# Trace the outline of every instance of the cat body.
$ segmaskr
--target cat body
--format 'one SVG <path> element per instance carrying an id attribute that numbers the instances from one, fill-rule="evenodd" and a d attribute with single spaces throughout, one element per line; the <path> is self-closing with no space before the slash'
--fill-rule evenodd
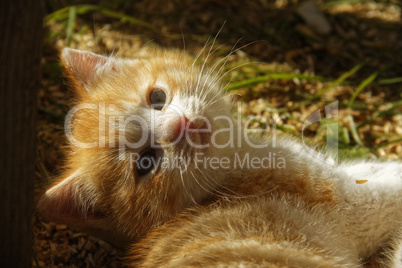
<path id="1" fill-rule="evenodd" d="M 134 246 L 130 255 L 133 266 L 144 267 L 225 267 L 362 267 L 364 263 L 369 267 L 400 267 L 400 261 L 402 216 L 400 211 L 401 201 L 401 192 L 400 163 L 391 163 L 355 162 L 332 167 L 319 155 L 304 154 L 302 150 L 295 150 L 300 144 L 293 141 L 284 139 L 279 147 L 284 154 L 289 149 L 286 155 L 291 160 L 286 170 L 268 170 L 264 172 L 252 170 L 239 170 L 230 175 L 217 191 L 221 197 L 209 206 L 199 206 L 152 231 L 145 239 Z M 360 184 L 361 178 L 368 181 Z"/>
<path id="2" fill-rule="evenodd" d="M 128 60 L 104 57 L 88 52 L 64 49 L 62 59 L 77 92 L 76 105 L 66 117 L 66 134 L 72 144 L 64 175 L 40 200 L 39 209 L 50 219 L 83 229 L 121 246 L 135 243 L 130 258 L 132 264 L 145 267 L 160 266 L 168 267 L 189 266 L 252 266 L 261 265 L 271 267 L 360 267 L 366 260 L 387 267 L 399 267 L 397 252 L 400 248 L 402 220 L 402 164 L 397 162 L 354 162 L 338 164 L 326 156 L 316 152 L 289 138 L 272 136 L 263 138 L 249 134 L 231 114 L 231 100 L 220 92 L 219 81 L 222 70 L 217 64 L 208 70 L 204 65 L 197 66 L 190 57 L 179 51 L 154 49 L 147 55 Z"/>
<path id="3" fill-rule="evenodd" d="M 285 198 L 253 198 L 245 200 L 239 200 L 221 203 L 205 208 L 199 208 L 194 212 L 189 212 L 174 220 L 156 229 L 145 239 L 135 246 L 129 255 L 132 266 L 137 267 L 360 267 L 356 246 L 348 242 L 348 238 L 340 235 L 334 223 L 338 222 L 334 214 L 328 213 L 319 206 L 312 210 L 303 207 L 303 200 L 296 207 L 291 204 L 297 200 Z"/>
<path id="4" fill-rule="evenodd" d="M 266 177 L 254 177 L 244 174 L 243 178 L 235 179 L 225 186 L 226 190 L 232 189 L 245 198 L 226 197 L 208 207 L 199 207 L 185 213 L 181 216 L 155 229 L 143 240 L 133 246 L 129 259 L 135 267 L 209 267 L 363 267 L 400 267 L 401 229 L 400 200 L 400 191 L 382 188 L 383 192 L 372 189 L 384 187 L 379 184 L 361 190 L 355 182 L 343 186 L 337 183 L 324 185 L 313 178 L 310 182 L 303 179 L 299 181 L 293 175 L 287 182 L 285 177 L 277 181 L 271 176 L 269 184 Z M 384 171 L 383 167 L 377 166 L 379 172 Z M 255 196 L 250 195 L 250 192 L 261 193 Z M 338 174 L 344 176 L 344 171 Z"/>

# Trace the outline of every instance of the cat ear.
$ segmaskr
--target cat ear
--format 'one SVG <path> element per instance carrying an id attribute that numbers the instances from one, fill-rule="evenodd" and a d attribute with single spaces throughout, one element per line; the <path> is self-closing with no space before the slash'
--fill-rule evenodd
<path id="1" fill-rule="evenodd" d="M 118 232 L 102 209 L 93 202 L 94 193 L 89 189 L 83 188 L 78 176 L 80 176 L 79 171 L 77 171 L 60 182 L 48 190 L 41 198 L 38 203 L 38 210 L 47 219 L 57 223 L 64 224 L 77 228 L 92 235 L 99 237 L 113 244 L 124 247 L 130 242 L 127 236 L 123 236 L 120 232 Z"/>
<path id="2" fill-rule="evenodd" d="M 101 78 L 105 74 L 117 71 L 117 60 L 111 57 L 107 57 L 103 56 L 87 51 L 78 50 L 69 48 L 64 48 L 62 52 L 61 57 L 62 62 L 75 86 L 81 89 L 81 88 L 89 92 L 91 88 L 99 78 Z"/>
<path id="3" fill-rule="evenodd" d="M 101 218 L 101 213 L 94 210 L 93 200 L 87 200 L 88 196 L 89 196 L 79 183 L 76 172 L 71 175 L 48 190 L 46 192 L 39 201 L 38 208 L 42 215 L 54 222 L 78 226 L 84 226 L 90 224 L 91 220 L 95 220 Z"/>

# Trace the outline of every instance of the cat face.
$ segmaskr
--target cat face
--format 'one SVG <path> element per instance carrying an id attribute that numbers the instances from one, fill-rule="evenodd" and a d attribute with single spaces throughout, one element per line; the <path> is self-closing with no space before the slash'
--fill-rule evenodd
<path id="1" fill-rule="evenodd" d="M 219 86 L 219 79 L 203 66 L 196 66 L 193 59 L 180 51 L 151 50 L 147 55 L 133 59 L 108 58 L 88 52 L 65 48 L 62 53 L 62 60 L 77 94 L 76 104 L 66 117 L 65 131 L 71 144 L 65 172 L 58 183 L 48 190 L 39 202 L 39 210 L 51 220 L 78 227 L 120 245 L 132 241 L 152 228 L 163 223 L 184 208 L 201 202 L 223 179 L 225 171 L 210 168 L 202 160 L 227 154 L 228 133 L 223 130 L 233 126 L 230 111 L 231 105 L 227 98 L 222 95 Z"/>

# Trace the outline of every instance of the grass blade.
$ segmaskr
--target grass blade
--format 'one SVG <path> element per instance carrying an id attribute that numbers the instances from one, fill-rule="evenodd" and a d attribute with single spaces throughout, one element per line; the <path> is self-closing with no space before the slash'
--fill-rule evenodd
<path id="1" fill-rule="evenodd" d="M 335 81 L 328 86 L 316 93 L 313 97 L 313 99 L 319 98 L 320 97 L 327 92 L 333 88 L 341 84 L 348 78 L 357 72 L 364 64 L 363 65 L 362 63 L 357 65 L 350 70 L 343 74 Z"/>
<path id="2" fill-rule="evenodd" d="M 74 6 L 69 6 L 56 11 L 50 14 L 45 17 L 45 21 L 55 20 L 58 21 L 63 21 L 70 17 L 69 14 L 72 7 L 76 7 L 76 13 L 81 15 L 86 14 L 90 12 L 98 12 L 110 18 L 118 19 L 147 28 L 154 31 L 160 31 L 156 27 L 146 22 L 131 16 L 111 10 L 102 6 L 94 5 L 72 5 Z"/>
<path id="3" fill-rule="evenodd" d="M 342 137 L 345 144 L 350 144 L 349 132 L 347 128 L 343 126 L 342 127 Z"/>
<path id="4" fill-rule="evenodd" d="M 352 116 L 350 115 L 348 115 L 348 118 L 350 126 L 350 130 L 353 138 L 356 143 L 361 146 L 364 147 L 364 146 L 361 140 L 358 135 L 356 127 Z"/>
<path id="5" fill-rule="evenodd" d="M 34 250 L 33 254 L 33 258 L 37 267 L 40 268 L 41 268 L 41 266 L 38 261 L 36 256 L 36 252 Z"/>
<path id="6" fill-rule="evenodd" d="M 66 37 L 68 46 L 70 46 L 72 38 L 73 31 L 75 23 L 76 17 L 76 8 L 75 6 L 71 6 L 69 9 L 69 13 L 66 32 Z"/>
<path id="7" fill-rule="evenodd" d="M 391 107 L 390 108 L 380 112 L 372 118 L 369 119 L 361 123 L 356 127 L 359 128 L 360 128 L 368 124 L 373 122 L 376 118 L 384 116 L 393 112 L 393 110 L 397 109 L 402 107 L 402 100 L 394 102 L 393 102 Z"/>
<path id="8" fill-rule="evenodd" d="M 343 4 L 348 3 L 348 4 L 355 3 L 359 3 L 370 2 L 373 0 L 337 0 L 333 1 L 330 1 L 321 5 L 324 7 L 332 7 Z"/>
<path id="9" fill-rule="evenodd" d="M 69 17 L 68 16 L 68 15 L 70 7 L 67 7 L 60 9 L 53 12 L 45 16 L 44 20 L 47 22 L 50 21 L 62 21 Z"/>
<path id="10" fill-rule="evenodd" d="M 402 142 L 402 138 L 398 139 L 387 142 L 377 145 L 379 146 L 374 147 L 374 149 L 377 149 L 385 147 L 391 144 Z"/>
<path id="11" fill-rule="evenodd" d="M 298 79 L 303 79 L 309 81 L 326 81 L 325 77 L 300 74 L 286 73 L 273 73 L 265 76 L 261 76 L 254 78 L 235 83 L 232 84 L 224 89 L 226 91 L 230 91 L 249 86 L 273 80 L 278 80 L 283 79 L 287 80 Z"/>
<path id="12" fill-rule="evenodd" d="M 154 31 L 158 31 L 158 29 L 152 25 L 144 21 L 143 21 L 131 16 L 129 16 L 125 14 L 113 11 L 109 9 L 102 7 L 101 7 L 97 10 L 101 13 L 106 16 L 111 18 L 115 18 L 119 19 L 123 21 L 126 21 L 132 24 L 135 24 Z"/>
<path id="13" fill-rule="evenodd" d="M 382 85 L 393 84 L 398 83 L 402 83 L 402 77 L 394 77 L 396 78 L 391 78 L 379 80 L 378 83 L 378 84 Z"/>
<path id="14" fill-rule="evenodd" d="M 348 106 L 349 109 L 352 105 L 355 99 L 360 92 L 366 87 L 374 81 L 378 74 L 378 72 L 375 72 L 363 81 L 360 84 L 356 89 L 349 101 Z"/>

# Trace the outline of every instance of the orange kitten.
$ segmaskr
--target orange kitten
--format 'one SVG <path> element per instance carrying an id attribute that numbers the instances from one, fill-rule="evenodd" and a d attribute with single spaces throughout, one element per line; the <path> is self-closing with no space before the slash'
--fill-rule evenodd
<path id="1" fill-rule="evenodd" d="M 378 263 L 384 259 L 386 267 L 397 267 L 398 263 L 396 252 L 400 244 L 402 193 L 402 164 L 394 162 L 380 163 L 360 162 L 335 165 L 331 159 L 313 151 L 288 138 L 271 137 L 263 138 L 251 135 L 232 116 L 230 99 L 221 93 L 219 81 L 222 70 L 216 65 L 209 69 L 194 64 L 194 60 L 181 51 L 154 49 L 133 59 L 108 58 L 88 52 L 65 48 L 62 54 L 62 60 L 77 93 L 76 106 L 68 113 L 66 121 L 66 133 L 71 145 L 65 173 L 55 185 L 40 199 L 39 208 L 49 219 L 82 229 L 121 246 L 135 242 L 148 235 L 146 239 L 134 246 L 131 258 L 134 264 L 146 267 L 157 266 L 176 267 L 181 265 L 242 266 L 264 265 L 272 267 L 359 267 L 365 259 Z"/>

